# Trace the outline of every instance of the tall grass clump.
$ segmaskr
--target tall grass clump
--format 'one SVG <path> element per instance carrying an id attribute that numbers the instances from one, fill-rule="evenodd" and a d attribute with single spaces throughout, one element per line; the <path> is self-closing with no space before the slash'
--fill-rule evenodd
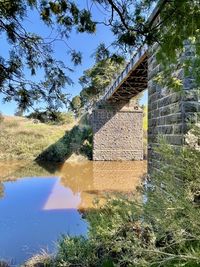
<path id="1" fill-rule="evenodd" d="M 63 237 L 58 246 L 58 253 L 55 259 L 54 266 L 63 266 L 106 267 L 117 266 L 121 267 L 144 266 L 161 266 L 165 267 L 178 266 L 185 266 L 189 267 L 200 266 L 200 156 L 200 152 L 192 147 L 184 147 L 176 149 L 160 140 L 160 145 L 157 151 L 159 157 L 159 161 L 155 167 L 150 182 L 143 186 L 142 191 L 144 198 L 136 201 L 135 197 L 120 197 L 108 200 L 107 204 L 87 213 L 86 218 L 89 223 L 89 227 L 88 238 L 80 237 L 81 238 Z"/>

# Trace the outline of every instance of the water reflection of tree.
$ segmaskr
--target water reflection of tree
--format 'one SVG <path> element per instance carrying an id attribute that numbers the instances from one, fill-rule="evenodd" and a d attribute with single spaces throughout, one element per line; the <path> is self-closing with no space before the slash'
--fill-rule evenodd
<path id="1" fill-rule="evenodd" d="M 14 164 L 12 164 L 12 162 L 9 164 L 5 164 L 2 166 L 1 167 L 0 165 L 0 170 L 2 168 L 3 170 L 0 175 L 0 182 L 4 181 L 13 181 L 23 177 L 35 177 L 40 176 L 38 177 L 45 176 L 50 176 L 50 173 L 52 174 L 53 172 L 49 172 L 47 169 L 40 166 L 37 163 L 33 162 L 27 162 L 23 161 L 25 162 L 17 162 Z M 45 163 L 49 165 L 49 169 L 51 166 L 54 170 L 57 169 L 52 166 L 52 163 Z"/>

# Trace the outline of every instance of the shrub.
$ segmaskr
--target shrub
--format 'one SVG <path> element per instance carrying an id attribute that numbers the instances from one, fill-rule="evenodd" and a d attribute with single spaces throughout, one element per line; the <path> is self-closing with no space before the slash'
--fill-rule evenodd
<path id="1" fill-rule="evenodd" d="M 24 267 L 43 267 L 52 266 L 53 262 L 53 257 L 46 252 L 47 251 L 43 251 L 39 254 L 37 254 L 35 255 L 26 262 L 23 266 Z"/>
<path id="2" fill-rule="evenodd" d="M 190 148 L 182 148 L 176 149 L 162 142 L 157 152 L 159 155 L 159 169 L 155 168 L 151 183 L 144 187 L 142 191 L 145 197 L 145 201 L 140 200 L 136 201 L 134 196 L 130 197 L 119 197 L 108 201 L 104 207 L 98 207 L 86 214 L 86 218 L 89 223 L 89 228 L 88 239 L 80 238 L 73 238 L 65 237 L 60 241 L 58 255 L 56 259 L 55 266 L 83 266 L 88 267 L 97 266 L 118 266 L 122 267 L 135 266 L 200 266 L 200 188 L 200 152 Z"/>
<path id="3" fill-rule="evenodd" d="M 42 112 L 40 111 L 36 111 L 26 116 L 29 118 L 31 118 L 35 120 L 39 120 L 42 123 L 51 123 L 60 125 L 73 123 L 74 121 L 74 117 L 72 112 L 68 112 L 66 113 L 58 111 L 46 111 Z"/>
<path id="4" fill-rule="evenodd" d="M 70 124 L 74 122 L 74 116 L 72 112 L 68 112 L 66 113 L 62 113 L 63 118 L 64 117 L 63 121 L 65 122 L 63 123 Z"/>
<path id="5" fill-rule="evenodd" d="M 95 263 L 97 259 L 95 253 L 91 253 L 93 250 L 94 246 L 84 237 L 76 237 L 72 238 L 68 237 L 64 237 L 59 244 L 58 249 L 58 253 L 56 259 L 56 264 L 54 265 L 63 266 L 80 266 L 80 262 L 82 266 L 96 266 Z"/>

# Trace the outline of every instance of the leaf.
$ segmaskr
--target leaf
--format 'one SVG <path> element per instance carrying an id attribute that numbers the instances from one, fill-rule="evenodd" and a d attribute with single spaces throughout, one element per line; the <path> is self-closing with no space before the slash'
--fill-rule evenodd
<path id="1" fill-rule="evenodd" d="M 114 267 L 114 265 L 111 259 L 107 259 L 106 261 L 105 259 L 102 265 L 102 267 Z"/>

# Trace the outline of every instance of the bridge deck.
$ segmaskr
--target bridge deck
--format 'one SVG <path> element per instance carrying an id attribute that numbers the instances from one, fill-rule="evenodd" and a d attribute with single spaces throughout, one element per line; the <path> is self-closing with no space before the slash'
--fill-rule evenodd
<path id="1" fill-rule="evenodd" d="M 147 80 L 148 82 L 147 74 L 147 51 L 146 47 L 143 47 L 133 57 L 122 72 L 114 82 L 112 85 L 107 88 L 104 95 L 101 99 L 100 101 L 116 102 L 117 101 L 122 100 L 128 102 L 131 98 L 135 96 L 147 88 Z"/>

